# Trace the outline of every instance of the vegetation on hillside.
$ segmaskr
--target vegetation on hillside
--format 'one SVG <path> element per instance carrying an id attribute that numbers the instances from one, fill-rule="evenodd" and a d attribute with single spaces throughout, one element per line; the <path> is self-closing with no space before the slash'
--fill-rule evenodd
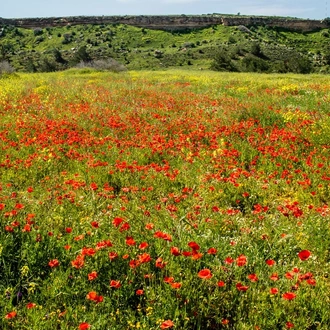
<path id="1" fill-rule="evenodd" d="M 301 73 L 316 72 L 329 72 L 330 50 L 329 44 L 330 36 L 329 28 L 314 32 L 301 33 L 278 28 L 273 28 L 262 26 L 248 28 L 244 26 L 232 27 L 219 25 L 207 28 L 183 31 L 168 31 L 152 30 L 119 24 L 107 24 L 105 25 L 81 25 L 73 26 L 26 29 L 9 26 L 0 26 L 0 61 L 8 61 L 16 70 L 28 72 L 56 71 L 75 66 L 81 62 L 88 62 L 95 60 L 113 59 L 130 70 L 176 68 L 181 67 L 199 69 L 207 69 L 211 67 L 216 70 L 235 71 L 279 72 L 297 72 Z"/>

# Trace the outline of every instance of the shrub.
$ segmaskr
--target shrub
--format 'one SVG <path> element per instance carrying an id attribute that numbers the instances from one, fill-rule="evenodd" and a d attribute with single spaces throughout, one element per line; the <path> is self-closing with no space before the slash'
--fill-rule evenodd
<path id="1" fill-rule="evenodd" d="M 211 65 L 211 69 L 217 71 L 237 71 L 237 69 L 234 64 L 227 50 L 226 50 L 222 48 L 218 50 L 214 56 L 213 61 Z"/>
<path id="2" fill-rule="evenodd" d="M 251 54 L 248 54 L 242 61 L 243 71 L 252 72 L 264 72 L 268 71 L 269 67 L 269 64 L 264 60 L 258 57 Z"/>
<path id="3" fill-rule="evenodd" d="M 14 72 L 15 70 L 8 61 L 1 61 L 0 64 L 0 75 L 5 74 L 10 74 Z"/>

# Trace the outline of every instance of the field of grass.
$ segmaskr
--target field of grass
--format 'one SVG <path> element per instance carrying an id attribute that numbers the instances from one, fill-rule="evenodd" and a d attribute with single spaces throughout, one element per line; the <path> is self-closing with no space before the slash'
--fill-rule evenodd
<path id="1" fill-rule="evenodd" d="M 190 71 L 128 72 L 119 74 L 101 73 L 87 69 L 48 74 L 17 74 L 1 79 L 0 100 L 0 329 L 149 329 L 238 329 L 330 329 L 330 212 L 329 208 L 330 192 L 330 77 L 323 76 L 239 74 Z"/>

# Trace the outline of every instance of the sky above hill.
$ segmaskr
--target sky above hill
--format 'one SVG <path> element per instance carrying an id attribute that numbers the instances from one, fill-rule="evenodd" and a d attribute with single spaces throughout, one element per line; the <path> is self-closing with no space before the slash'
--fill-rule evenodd
<path id="1" fill-rule="evenodd" d="M 84 16 L 99 15 L 151 15 L 192 14 L 209 14 L 213 13 L 228 14 L 255 15 L 278 16 L 285 16 L 314 19 L 321 19 L 330 16 L 330 0 L 240 0 L 133 0 L 58 0 L 54 1 L 34 0 L 16 0 L 8 1 L 2 0 L 3 3 L 0 9 L 0 17 L 7 18 L 46 17 L 75 16 L 84 15 Z"/>

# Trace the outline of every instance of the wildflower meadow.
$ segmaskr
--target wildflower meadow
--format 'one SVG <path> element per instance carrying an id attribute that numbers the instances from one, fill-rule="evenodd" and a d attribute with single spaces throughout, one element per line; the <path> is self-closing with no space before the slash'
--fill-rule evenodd
<path id="1" fill-rule="evenodd" d="M 183 71 L 102 73 L 87 69 L 75 69 L 56 73 L 11 75 L 0 80 L 0 329 L 112 329 L 176 329 L 180 330 L 227 329 L 294 329 L 330 329 L 330 106 L 330 77 L 317 75 L 268 75 Z"/>

